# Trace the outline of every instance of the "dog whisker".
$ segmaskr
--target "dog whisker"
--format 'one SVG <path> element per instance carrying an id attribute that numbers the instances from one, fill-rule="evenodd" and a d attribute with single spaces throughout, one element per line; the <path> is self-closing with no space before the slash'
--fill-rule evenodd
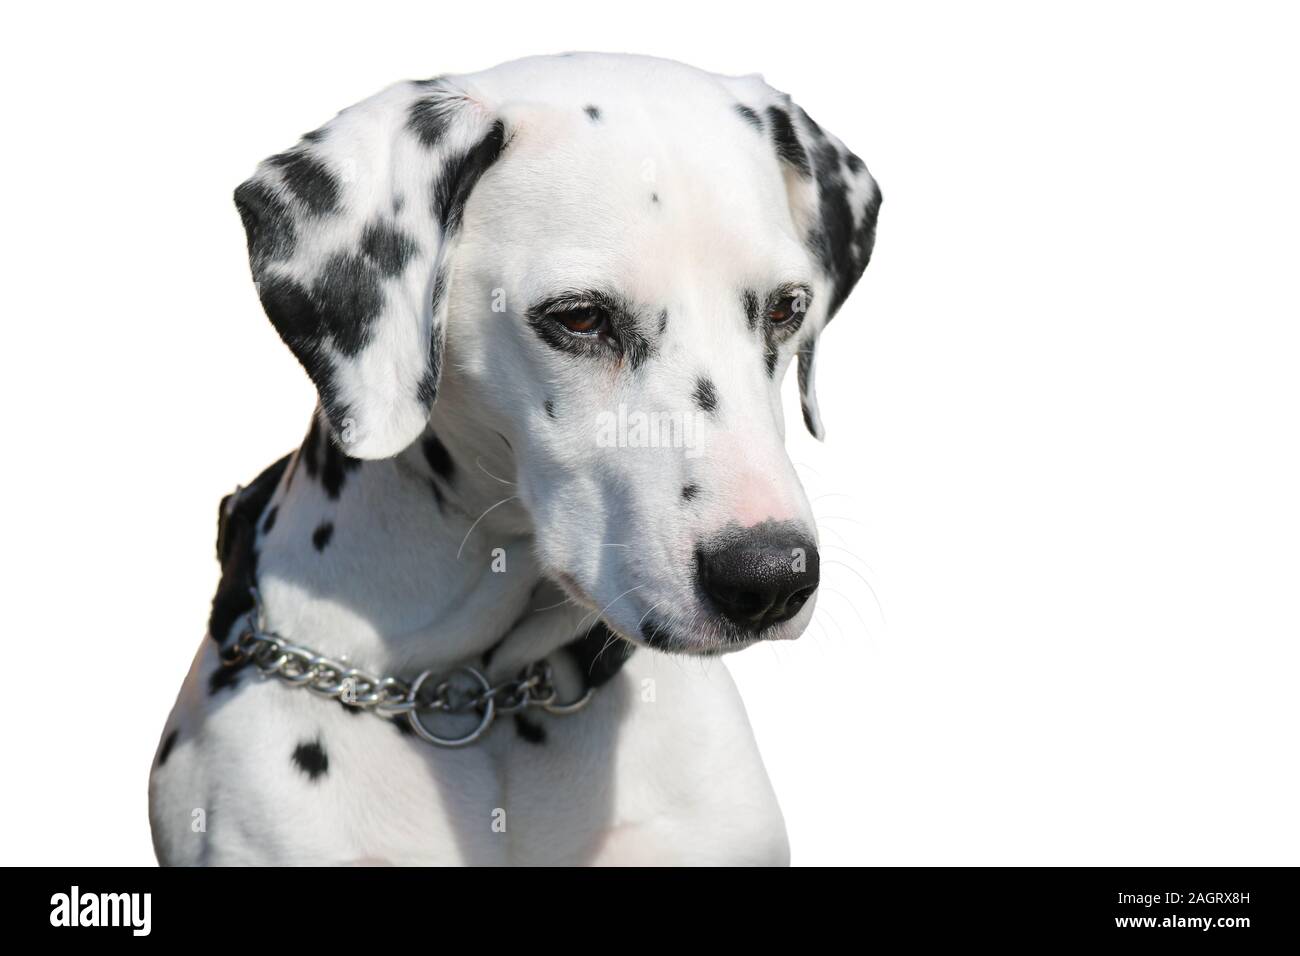
<path id="1" fill-rule="evenodd" d="M 818 478 L 823 478 L 821 472 L 812 466 L 802 461 L 796 461 L 792 459 L 791 463 L 798 468 L 806 470 L 810 472 Z"/>
<path id="2" fill-rule="evenodd" d="M 828 593 L 844 600 L 853 614 L 857 619 L 861 628 L 861 632 L 873 649 L 876 647 L 878 631 L 873 629 L 868 626 L 850 595 L 832 587 L 828 589 Z M 846 631 L 828 605 L 826 611 L 827 620 L 834 624 L 841 638 L 846 637 Z"/>
<path id="3" fill-rule="evenodd" d="M 843 561 L 832 559 L 827 559 L 825 563 L 829 565 L 835 565 L 843 567 L 859 578 L 869 591 L 877 608 L 882 624 L 887 627 L 887 620 L 880 601 L 874 588 L 865 576 L 864 576 L 850 565 Z"/>
<path id="4" fill-rule="evenodd" d="M 610 627 L 610 636 L 600 650 L 593 658 L 591 668 L 598 662 L 605 652 L 611 646 L 619 640 L 627 640 Z M 633 590 L 637 590 L 645 585 L 639 585 L 616 598 L 604 610 L 608 610 L 615 602 Z M 642 621 L 644 621 L 646 615 L 644 614 L 638 624 L 638 630 Z M 652 606 L 651 610 L 658 606 L 658 604 Z M 591 626 L 594 630 L 595 623 Z M 587 633 L 589 635 L 591 631 L 589 629 Z M 647 616 L 651 611 L 647 611 Z M 599 612 L 603 615 L 604 611 Z"/>
<path id="5" fill-rule="evenodd" d="M 817 515 L 817 520 L 822 521 L 837 520 L 850 522 L 865 528 L 869 526 L 866 523 L 858 519 L 849 516 L 839 515 Z"/>
<path id="6" fill-rule="evenodd" d="M 849 540 L 839 530 L 828 526 L 823 526 L 819 524 L 817 529 L 819 534 L 830 533 L 835 535 L 838 540 L 843 541 Z M 824 547 L 827 545 L 821 545 Z"/>
<path id="7" fill-rule="evenodd" d="M 840 638 L 846 638 L 846 632 L 830 608 L 824 602 L 818 606 L 817 621 L 821 626 L 823 635 L 829 637 L 831 636 L 826 627 L 827 623 L 833 624 Z M 854 612 L 862 626 L 863 632 L 867 634 L 867 627 L 865 621 L 857 611 L 850 597 L 846 594 L 828 585 L 821 586 L 830 594 L 843 598 Z"/>
<path id="8" fill-rule="evenodd" d="M 611 629 L 610 636 L 602 646 L 599 652 L 593 657 L 592 662 L 589 668 L 589 673 L 594 670 L 596 664 L 607 650 L 615 643 L 623 638 Z"/>
<path id="9" fill-rule="evenodd" d="M 518 500 L 518 495 L 512 495 L 497 502 L 484 511 L 475 521 L 466 533 L 457 552 L 456 559 L 460 560 L 465 544 L 475 528 L 489 513 L 498 507 L 512 500 Z"/>
<path id="10" fill-rule="evenodd" d="M 813 502 L 819 501 L 828 498 L 833 498 L 837 497 L 848 498 L 852 500 L 859 500 L 858 496 L 850 493 L 834 492 L 828 492 L 818 495 L 810 500 Z"/>
<path id="11" fill-rule="evenodd" d="M 499 477 L 490 472 L 482 465 L 481 456 L 480 456 L 475 459 L 475 465 L 489 477 L 503 484 L 512 486 L 516 486 L 516 483 Z"/>
<path id="12" fill-rule="evenodd" d="M 860 562 L 870 573 L 874 574 L 876 573 L 873 567 L 855 551 L 849 548 L 830 544 L 824 544 L 823 549 L 829 548 L 835 550 L 843 552 Z"/>
<path id="13" fill-rule="evenodd" d="M 588 629 L 584 637 L 590 636 L 591 631 L 614 603 L 632 592 L 642 589 L 645 585 L 638 585 L 625 591 L 619 595 L 603 608 L 596 612 L 592 612 L 585 616 L 580 623 L 579 628 L 585 623 L 587 617 L 595 615 L 596 619 Z"/>
<path id="14" fill-rule="evenodd" d="M 662 600 L 652 605 L 639 620 L 637 626 L 639 631 L 641 626 L 649 615 L 657 608 L 661 606 L 666 600 Z"/>
<path id="15" fill-rule="evenodd" d="M 551 605 L 531 609 L 529 613 L 537 613 L 558 608 L 567 604 L 577 607 L 582 607 L 566 595 L 562 600 Z"/>

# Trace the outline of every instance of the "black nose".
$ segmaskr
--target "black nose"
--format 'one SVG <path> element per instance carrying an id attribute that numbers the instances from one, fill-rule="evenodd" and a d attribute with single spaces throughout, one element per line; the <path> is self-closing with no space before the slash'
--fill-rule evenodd
<path id="1" fill-rule="evenodd" d="M 718 540 L 697 549 L 698 573 L 701 587 L 722 614 L 745 631 L 756 632 L 794 617 L 819 586 L 819 555 L 815 544 L 808 535 L 789 523 L 766 523 L 725 533 Z"/>

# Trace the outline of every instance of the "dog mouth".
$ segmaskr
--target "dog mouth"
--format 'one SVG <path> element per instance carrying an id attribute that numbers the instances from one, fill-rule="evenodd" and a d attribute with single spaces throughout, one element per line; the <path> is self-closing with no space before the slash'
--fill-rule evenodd
<path id="1" fill-rule="evenodd" d="M 698 657 L 714 657 L 736 652 L 763 641 L 796 637 L 803 629 L 791 634 L 786 621 L 758 629 L 741 627 L 725 616 L 705 609 L 708 605 L 701 594 L 692 594 L 686 603 L 702 609 L 694 615 L 663 614 L 658 610 L 668 602 L 662 601 L 649 604 L 647 611 L 630 610 L 626 621 L 616 619 L 625 607 L 603 606 L 570 573 L 549 569 L 547 574 L 573 602 L 598 615 L 600 622 L 613 634 L 631 644 L 669 654 Z M 610 605 L 622 604 L 617 600 Z"/>
<path id="2" fill-rule="evenodd" d="M 764 633 L 743 632 L 734 627 L 714 625 L 710 627 L 712 635 L 702 638 L 698 636 L 686 636 L 680 627 L 659 617 L 648 616 L 640 624 L 637 642 L 652 649 L 668 653 L 710 657 L 738 651 L 762 640 L 769 636 Z"/>

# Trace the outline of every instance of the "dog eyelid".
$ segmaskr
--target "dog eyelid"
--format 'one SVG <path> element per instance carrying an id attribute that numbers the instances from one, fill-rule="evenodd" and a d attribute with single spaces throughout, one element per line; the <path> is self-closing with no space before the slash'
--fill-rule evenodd
<path id="1" fill-rule="evenodd" d="M 610 297 L 602 293 L 590 291 L 570 291 L 551 296 L 534 306 L 529 312 L 536 315 L 554 314 L 587 309 L 599 309 L 611 315 L 614 310 Z"/>

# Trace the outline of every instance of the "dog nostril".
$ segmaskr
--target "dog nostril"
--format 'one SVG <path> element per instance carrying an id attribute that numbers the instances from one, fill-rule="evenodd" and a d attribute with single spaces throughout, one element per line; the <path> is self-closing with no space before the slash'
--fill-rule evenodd
<path id="1" fill-rule="evenodd" d="M 812 585 L 801 589 L 793 593 L 786 601 L 786 606 L 790 611 L 792 616 L 803 606 L 816 590 L 816 586 Z"/>
<path id="2" fill-rule="evenodd" d="M 701 588 L 715 608 L 736 626 L 747 632 L 757 632 L 788 620 L 796 615 L 815 592 L 819 582 L 819 556 L 815 545 L 808 536 L 789 523 L 768 522 L 754 527 L 724 533 L 718 541 L 707 544 L 697 550 L 697 570 Z"/>
<path id="3" fill-rule="evenodd" d="M 752 618 L 761 616 L 767 612 L 769 602 L 760 592 L 726 587 L 719 584 L 708 591 L 714 599 L 731 610 L 736 615 Z"/>

